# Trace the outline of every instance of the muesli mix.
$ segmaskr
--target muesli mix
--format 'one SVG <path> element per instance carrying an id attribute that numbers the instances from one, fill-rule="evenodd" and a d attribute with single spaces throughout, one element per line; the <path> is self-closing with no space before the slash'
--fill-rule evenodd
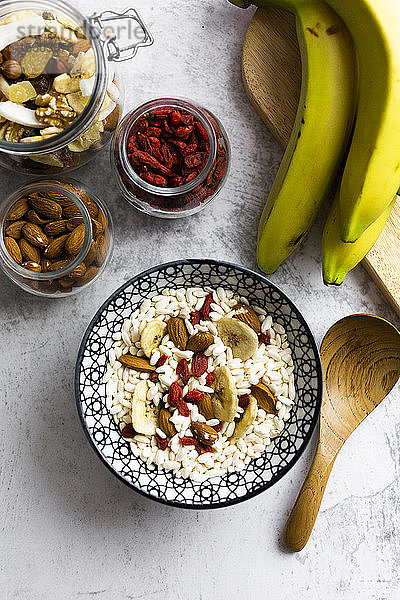
<path id="1" fill-rule="evenodd" d="M 156 464 L 160 470 L 173 472 L 176 477 L 187 478 L 200 483 L 210 478 L 241 470 L 254 458 L 260 457 L 271 440 L 282 432 L 296 398 L 293 360 L 284 328 L 273 321 L 263 308 L 250 306 L 246 298 L 237 296 L 227 288 L 166 289 L 162 293 L 144 301 L 123 324 L 121 331 L 114 333 L 104 380 L 106 384 L 106 405 L 120 429 L 122 437 L 129 440 L 132 453 L 149 464 Z"/>
<path id="2" fill-rule="evenodd" d="M 48 12 L 37 13 L 31 10 L 22 10 L 0 20 L 0 139 L 10 142 L 23 143 L 39 142 L 63 132 L 81 115 L 91 97 L 95 82 L 96 64 L 93 48 L 82 30 L 66 17 Z M 73 162 L 71 155 L 98 147 L 101 143 L 103 132 L 115 129 L 119 118 L 119 108 L 117 104 L 119 89 L 111 71 L 106 96 L 98 116 L 91 127 L 64 149 L 64 162 Z M 52 157 L 38 157 L 34 159 L 43 162 L 50 160 L 50 166 L 56 166 Z"/>

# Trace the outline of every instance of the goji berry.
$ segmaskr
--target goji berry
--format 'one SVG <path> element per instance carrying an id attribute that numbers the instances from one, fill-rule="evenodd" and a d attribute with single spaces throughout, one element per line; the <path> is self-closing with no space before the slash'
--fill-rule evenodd
<path id="1" fill-rule="evenodd" d="M 152 372 L 149 377 L 150 380 L 156 380 L 158 377 L 158 373 L 154 372 Z"/>
<path id="2" fill-rule="evenodd" d="M 263 343 L 267 345 L 270 343 L 270 337 L 269 335 L 265 333 L 261 333 L 258 337 L 260 343 Z"/>
<path id="3" fill-rule="evenodd" d="M 198 441 L 195 438 L 187 436 L 185 436 L 179 439 L 179 443 L 183 446 L 196 446 L 198 445 Z"/>
<path id="4" fill-rule="evenodd" d="M 182 114 L 178 111 L 174 111 L 170 113 L 170 122 L 172 126 L 177 126 L 181 121 Z"/>
<path id="5" fill-rule="evenodd" d="M 196 325 L 200 323 L 200 318 L 201 316 L 200 311 L 192 311 L 190 314 L 190 318 L 192 325 Z"/>
<path id="6" fill-rule="evenodd" d="M 176 405 L 178 410 L 181 415 L 185 417 L 189 417 L 190 415 L 190 411 L 188 406 L 186 402 L 183 398 L 179 398 Z"/>
<path id="7" fill-rule="evenodd" d="M 197 148 L 197 144 L 195 143 L 191 143 L 190 145 L 186 146 L 187 147 L 183 149 L 181 153 L 182 157 L 186 157 L 196 152 Z"/>
<path id="8" fill-rule="evenodd" d="M 219 423 L 218 424 L 213 426 L 213 429 L 215 429 L 215 431 L 220 432 L 222 428 L 222 424 L 221 422 Z"/>
<path id="9" fill-rule="evenodd" d="M 185 178 L 185 183 L 188 183 L 193 180 L 198 176 L 198 173 L 196 172 L 194 172 L 190 174 Z"/>
<path id="10" fill-rule="evenodd" d="M 214 371 L 209 373 L 208 374 L 206 378 L 206 383 L 209 387 L 210 386 L 214 383 L 215 378 L 215 374 Z"/>
<path id="11" fill-rule="evenodd" d="M 190 114 L 186 114 L 181 116 L 181 121 L 182 125 L 189 125 L 193 124 L 194 120 L 194 116 Z"/>
<path id="12" fill-rule="evenodd" d="M 189 126 L 179 127 L 175 130 L 176 137 L 184 139 L 187 139 L 192 132 L 194 128 L 192 125 L 187 125 Z"/>
<path id="13" fill-rule="evenodd" d="M 168 445 L 168 440 L 166 437 L 165 439 L 161 438 L 156 432 L 155 436 L 158 446 L 161 450 L 166 450 L 166 449 Z"/>
<path id="14" fill-rule="evenodd" d="M 121 434 L 123 438 L 129 439 L 133 438 L 135 436 L 135 432 L 133 428 L 132 424 L 128 424 L 122 429 Z"/>
<path id="15" fill-rule="evenodd" d="M 192 153 L 184 158 L 184 162 L 186 166 L 186 167 L 191 169 L 199 167 L 203 165 L 207 159 L 207 155 L 206 154 L 201 152 L 196 152 L 198 153 Z"/>
<path id="16" fill-rule="evenodd" d="M 176 369 L 176 373 L 178 377 L 181 377 L 182 381 L 186 384 L 190 378 L 189 367 L 186 359 L 182 359 L 178 364 Z"/>
<path id="17" fill-rule="evenodd" d="M 167 361 L 167 355 L 163 354 L 162 354 L 158 360 L 156 364 L 156 368 L 163 366 Z"/>
<path id="18" fill-rule="evenodd" d="M 156 171 L 163 175 L 170 175 L 172 174 L 171 170 L 164 166 L 157 160 L 147 152 L 140 151 L 136 151 L 133 155 L 135 159 L 139 160 L 142 165 L 145 165 L 151 169 Z"/>
<path id="19" fill-rule="evenodd" d="M 203 353 L 199 352 L 195 353 L 192 359 L 191 368 L 192 372 L 195 377 L 200 377 L 207 371 L 208 365 L 208 359 Z"/>
<path id="20" fill-rule="evenodd" d="M 194 403 L 196 404 L 200 402 L 204 397 L 203 393 L 197 390 L 193 390 L 191 391 L 190 391 L 186 394 L 185 399 L 188 402 Z"/>
<path id="21" fill-rule="evenodd" d="M 167 187 L 167 181 L 163 176 L 151 173 L 142 172 L 139 175 L 140 178 L 155 186 L 163 187 Z"/>
<path id="22" fill-rule="evenodd" d="M 205 321 L 209 319 L 210 309 L 213 299 L 212 294 L 209 294 L 205 299 L 203 306 L 201 310 L 201 320 Z"/>
<path id="23" fill-rule="evenodd" d="M 250 398 L 248 394 L 246 394 L 239 397 L 239 405 L 240 407 L 245 409 L 249 406 L 250 400 Z"/>
<path id="24" fill-rule="evenodd" d="M 182 391 L 177 381 L 174 381 L 170 387 L 168 395 L 168 404 L 173 407 L 177 405 L 178 400 L 182 399 Z"/>
<path id="25" fill-rule="evenodd" d="M 161 134 L 161 129 L 157 127 L 156 127 L 152 124 L 154 126 L 150 127 L 149 127 L 145 130 L 144 135 L 148 137 L 154 137 L 159 138 Z"/>
<path id="26" fill-rule="evenodd" d="M 161 118 L 163 119 L 167 117 L 173 110 L 172 108 L 164 107 L 160 108 L 157 108 L 152 110 L 149 114 L 149 118 Z"/>
<path id="27" fill-rule="evenodd" d="M 148 126 L 148 122 L 147 119 L 143 118 L 142 118 L 140 119 L 139 120 L 137 124 L 138 130 L 138 131 L 142 133 L 146 130 Z"/>

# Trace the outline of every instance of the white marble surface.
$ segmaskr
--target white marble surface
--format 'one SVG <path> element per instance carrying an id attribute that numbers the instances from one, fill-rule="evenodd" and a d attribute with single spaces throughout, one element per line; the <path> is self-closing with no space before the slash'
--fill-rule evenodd
<path id="1" fill-rule="evenodd" d="M 255 231 L 262 207 L 282 153 L 249 105 L 240 78 L 241 43 L 252 11 L 239 11 L 223 0 L 149 0 L 133 3 L 145 16 L 157 41 L 151 49 L 142 50 L 134 63 L 124 65 L 128 108 L 159 95 L 175 94 L 203 102 L 220 117 L 230 135 L 233 151 L 232 174 L 217 202 L 199 215 L 175 223 L 156 220 L 137 214 L 120 198 L 111 180 L 107 155 L 74 175 L 87 181 L 108 202 L 116 222 L 116 244 L 114 256 L 102 279 L 89 291 L 73 298 L 55 301 L 36 298 L 23 293 L 0 274 L 0 387 L 1 391 L 0 454 L 1 492 L 0 593 L 1 600 L 140 600 L 188 600 L 278 598 L 282 600 L 307 599 L 385 600 L 399 598 L 400 534 L 400 443 L 399 390 L 393 392 L 347 443 L 334 468 L 316 527 L 307 548 L 297 556 L 284 553 L 278 545 L 281 531 L 310 462 L 314 443 L 285 479 L 257 498 L 232 508 L 208 512 L 183 511 L 162 506 L 138 496 L 113 477 L 90 449 L 79 422 L 73 398 L 73 372 L 77 349 L 86 326 L 96 309 L 116 287 L 141 270 L 166 260 L 189 257 L 224 258 L 255 269 Z M 395 316 L 362 268 L 351 274 L 341 290 L 324 288 L 320 273 L 320 222 L 305 245 L 272 278 L 301 308 L 319 342 L 329 326 L 342 316 L 356 312 L 376 313 L 395 321 Z M 1 170 L 1 198 L 26 179 Z M 75 4 L 87 13 L 102 8 L 125 8 L 125 0 L 116 0 L 112 6 L 90 0 Z"/>

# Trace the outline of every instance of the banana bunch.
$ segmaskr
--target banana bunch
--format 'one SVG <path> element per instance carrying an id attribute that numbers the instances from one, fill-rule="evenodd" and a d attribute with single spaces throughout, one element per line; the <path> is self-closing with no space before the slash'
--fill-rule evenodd
<path id="1" fill-rule="evenodd" d="M 400 45 L 397 38 L 400 27 L 400 10 L 397 0 L 273 0 L 229 0 L 244 9 L 252 3 L 261 7 L 272 6 L 285 9 L 295 14 L 302 61 L 302 89 L 297 116 L 290 140 L 261 218 L 258 237 L 258 264 L 265 273 L 273 273 L 306 236 L 327 196 L 340 175 L 336 193 L 324 230 L 322 248 L 324 282 L 340 285 L 350 269 L 360 262 L 378 238 L 390 214 L 400 182 Z"/>

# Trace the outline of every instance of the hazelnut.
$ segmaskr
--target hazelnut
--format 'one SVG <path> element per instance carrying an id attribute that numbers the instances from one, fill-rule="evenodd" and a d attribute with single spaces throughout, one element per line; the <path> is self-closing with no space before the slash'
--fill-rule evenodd
<path id="1" fill-rule="evenodd" d="M 14 80 L 18 79 L 22 75 L 22 70 L 21 65 L 17 61 L 13 60 L 7 60 L 1 65 L 0 69 L 2 73 L 7 79 Z"/>

